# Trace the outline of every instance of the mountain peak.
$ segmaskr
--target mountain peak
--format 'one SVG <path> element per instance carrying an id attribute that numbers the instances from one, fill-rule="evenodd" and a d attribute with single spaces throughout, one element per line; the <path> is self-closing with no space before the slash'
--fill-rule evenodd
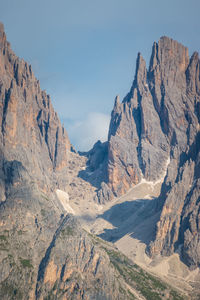
<path id="1" fill-rule="evenodd" d="M 187 49 L 187 47 L 186 47 L 179 42 L 167 36 L 161 36 L 158 42 L 159 43 L 161 47 L 167 47 L 171 48 L 175 47 L 178 48 L 182 48 Z"/>
<path id="2" fill-rule="evenodd" d="M 118 94 L 115 98 L 115 102 L 114 107 L 116 107 L 120 106 L 120 98 Z"/>
<path id="3" fill-rule="evenodd" d="M 3 33 L 4 31 L 4 27 L 3 23 L 0 22 L 0 33 Z"/>
<path id="4" fill-rule="evenodd" d="M 180 71 L 186 72 L 185 71 L 189 63 L 189 59 L 188 48 L 183 45 L 175 40 L 171 38 L 164 36 L 163 35 L 158 42 L 157 47 L 157 55 L 159 59 L 159 60 L 164 66 L 168 64 L 173 64 L 180 69 Z"/>
<path id="5" fill-rule="evenodd" d="M 4 30 L 4 26 L 0 21 L 0 48 L 2 48 L 2 45 L 3 47 L 5 40 L 6 42 L 6 35 Z"/>
<path id="6" fill-rule="evenodd" d="M 188 48 L 168 37 L 162 36 L 159 41 L 154 43 L 148 73 L 143 57 L 138 52 L 136 67 L 136 75 L 130 91 L 124 99 L 121 105 L 121 110 L 113 110 L 111 118 L 108 146 L 108 162 L 107 167 L 108 185 L 114 195 L 121 196 L 144 179 L 148 182 L 158 182 L 165 179 L 157 205 L 162 213 L 156 229 L 155 239 L 149 247 L 149 253 L 153 256 L 158 254 L 171 255 L 178 245 L 183 243 L 182 258 L 189 266 L 197 267 L 200 261 L 199 249 L 197 230 L 194 225 L 199 216 L 199 204 L 192 204 L 199 193 L 199 178 L 196 171 L 199 167 L 199 136 L 200 70 L 200 64 L 197 52 L 189 59 Z M 187 221 L 192 210 L 194 211 L 194 217 L 190 219 L 191 224 Z M 193 185 L 194 191 L 190 190 Z"/>
<path id="7" fill-rule="evenodd" d="M 35 77 L 30 66 L 23 60 L 21 60 L 15 55 L 6 39 L 6 35 L 4 31 L 4 26 L 0 22 L 0 65 L 1 87 L 0 95 L 1 105 L 1 129 L 0 138 L 3 142 L 0 147 L 5 157 L 9 161 L 15 159 L 17 154 L 20 152 L 21 162 L 28 170 L 30 174 L 34 171 L 35 177 L 42 178 L 44 177 L 43 173 L 46 169 L 47 178 L 50 178 L 55 170 L 62 169 L 67 163 L 67 158 L 70 147 L 70 143 L 67 134 L 63 129 L 60 121 L 52 106 L 50 98 L 46 93 L 40 89 L 39 82 Z M 46 182 L 40 179 L 41 188 L 47 190 L 47 186 Z"/>

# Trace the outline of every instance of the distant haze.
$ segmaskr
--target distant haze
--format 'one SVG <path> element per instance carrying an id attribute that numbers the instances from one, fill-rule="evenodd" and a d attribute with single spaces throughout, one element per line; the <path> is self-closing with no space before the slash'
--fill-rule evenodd
<path id="1" fill-rule="evenodd" d="M 17 55 L 23 58 L 31 64 L 36 76 L 40 81 L 42 89 L 46 90 L 50 95 L 54 105 L 69 134 L 71 141 L 77 149 L 88 150 L 97 139 L 105 139 L 107 135 L 110 114 L 113 106 L 115 96 L 119 94 L 122 100 L 130 88 L 134 77 L 136 53 L 140 50 L 148 65 L 153 42 L 158 40 L 161 36 L 166 35 L 188 46 L 190 54 L 194 51 L 200 51 L 200 20 L 199 16 L 200 6 L 200 0 L 171 0 L 167 1 L 153 0 L 103 0 L 99 1 L 95 0 L 37 0 L 33 1 L 21 0 L 1 0 L 0 19 L 4 24 L 7 37 Z"/>

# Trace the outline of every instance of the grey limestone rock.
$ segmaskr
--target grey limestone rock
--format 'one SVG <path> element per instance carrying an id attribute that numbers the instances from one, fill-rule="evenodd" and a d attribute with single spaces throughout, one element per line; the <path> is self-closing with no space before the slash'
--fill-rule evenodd
<path id="1" fill-rule="evenodd" d="M 159 254 L 167 255 L 171 254 L 181 246 L 183 260 L 192 267 L 198 266 L 200 262 L 199 257 L 199 237 L 198 222 L 199 216 L 198 205 L 199 197 L 198 193 L 199 167 L 199 148 L 200 139 L 199 132 L 200 126 L 199 122 L 200 92 L 200 63 L 198 53 L 194 53 L 190 58 L 188 54 L 188 49 L 179 43 L 167 37 L 162 37 L 158 42 L 153 44 L 152 53 L 148 70 L 145 62 L 140 53 L 138 53 L 135 77 L 130 91 L 120 104 L 119 96 L 116 98 L 111 118 L 108 140 L 108 160 L 106 168 L 107 178 L 106 183 L 113 193 L 110 197 L 123 195 L 143 178 L 150 181 L 155 181 L 162 177 L 167 166 L 167 172 L 157 204 L 157 212 L 160 211 L 160 219 L 155 229 L 155 239 L 151 243 L 148 249 L 148 253 L 153 256 Z M 103 195 L 103 190 L 97 194 Z"/>
<path id="2" fill-rule="evenodd" d="M 52 106 L 50 98 L 46 93 L 40 89 L 39 81 L 34 76 L 31 66 L 16 56 L 11 49 L 10 45 L 7 41 L 2 24 L 0 38 L 0 86 L 0 145 L 2 156 L 9 161 L 15 160 L 21 162 L 38 183 L 43 190 L 50 191 L 52 186 L 54 186 L 52 175 L 67 165 L 67 159 L 69 155 L 71 146 L 66 131 L 62 126 L 58 117 Z"/>
<path id="3" fill-rule="evenodd" d="M 30 299 L 120 299 L 131 299 L 124 282 L 116 277 L 120 275 L 111 263 L 109 256 L 103 247 L 99 247 L 97 241 L 84 231 L 74 217 L 68 214 L 53 192 L 58 188 L 65 189 L 71 168 L 76 165 L 72 158 L 80 159 L 79 155 L 74 153 L 66 132 L 62 126 L 58 117 L 52 106 L 50 98 L 45 92 L 40 90 L 39 81 L 35 78 L 30 66 L 14 54 L 7 41 L 2 23 L 0 25 L 0 198 L 0 299 L 8 300 L 13 299 L 21 300 Z M 104 152 L 105 145 L 99 145 L 101 149 L 97 146 L 97 156 L 91 154 L 91 159 L 94 170 L 105 158 L 99 155 Z"/>

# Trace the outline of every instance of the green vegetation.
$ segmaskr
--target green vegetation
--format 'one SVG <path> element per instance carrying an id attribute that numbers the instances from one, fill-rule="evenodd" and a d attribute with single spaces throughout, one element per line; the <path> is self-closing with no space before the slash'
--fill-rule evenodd
<path id="1" fill-rule="evenodd" d="M 175 300 L 182 300 L 183 298 L 183 297 L 179 295 L 177 291 L 173 290 L 171 290 L 170 293 L 171 298 Z"/>
<path id="2" fill-rule="evenodd" d="M 41 197 L 47 201 L 51 200 L 44 194 L 41 194 Z"/>
<path id="3" fill-rule="evenodd" d="M 7 236 L 3 235 L 0 235 L 0 241 L 7 241 Z"/>
<path id="4" fill-rule="evenodd" d="M 9 249 L 0 244 L 0 251 L 9 251 Z"/>
<path id="5" fill-rule="evenodd" d="M 97 236 L 96 235 L 89 232 L 84 229 L 83 229 L 87 234 L 88 236 L 92 238 L 94 245 L 96 245 L 108 247 L 113 247 L 113 245 L 109 242 L 102 239 Z"/>
<path id="6" fill-rule="evenodd" d="M 20 230 L 16 233 L 18 233 L 18 235 L 24 235 L 22 234 L 26 233 L 26 231 Z"/>
<path id="7" fill-rule="evenodd" d="M 10 254 L 8 254 L 8 258 L 10 266 L 12 267 L 16 265 L 16 264 L 12 255 Z"/>
<path id="8" fill-rule="evenodd" d="M 172 289 L 169 285 L 163 282 L 154 276 L 148 273 L 134 263 L 124 255 L 118 251 L 115 251 L 109 243 L 96 236 L 92 234 L 87 232 L 87 233 L 92 239 L 95 245 L 97 245 L 104 249 L 107 253 L 110 259 L 111 263 L 118 272 L 120 281 L 120 276 L 122 276 L 124 280 L 129 286 L 138 291 L 138 293 L 144 296 L 146 300 L 161 300 L 166 299 L 166 295 L 168 295 L 167 299 L 172 300 L 181 300 L 186 299 L 176 291 Z M 135 296 L 128 290 L 125 291 L 120 285 L 120 291 L 123 295 L 125 292 L 128 297 L 127 299 L 135 299 Z"/>
<path id="9" fill-rule="evenodd" d="M 65 227 L 65 228 L 61 230 L 61 234 L 60 232 L 62 238 L 66 238 L 65 237 L 74 235 L 74 231 L 72 227 L 68 226 Z"/>
<path id="10" fill-rule="evenodd" d="M 56 281 L 53 286 L 52 291 L 55 291 L 56 290 L 58 285 L 57 280 Z"/>
<path id="11" fill-rule="evenodd" d="M 41 214 L 44 218 L 45 217 L 47 213 L 46 210 L 42 209 L 41 210 Z"/>
<path id="12" fill-rule="evenodd" d="M 104 248 L 108 255 L 112 264 L 118 272 L 130 286 L 137 290 L 140 293 L 148 300 L 160 300 L 164 299 L 165 292 L 171 295 L 169 299 L 174 300 L 183 300 L 184 298 L 166 284 L 161 281 L 155 277 L 146 272 L 137 265 L 132 263 L 132 261 L 122 254 L 116 251 Z"/>
<path id="13" fill-rule="evenodd" d="M 128 292 L 129 299 L 132 300 L 136 299 L 136 298 L 128 289 L 127 293 Z"/>
<path id="14" fill-rule="evenodd" d="M 21 265 L 25 268 L 33 268 L 33 265 L 32 265 L 30 260 L 28 259 L 24 259 L 20 258 Z"/>
<path id="15" fill-rule="evenodd" d="M 0 297 L 1 299 L 5 299 L 5 296 L 9 297 L 10 300 L 19 300 L 23 299 L 23 296 L 21 290 L 17 287 L 6 281 L 3 281 L 0 285 Z"/>
<path id="16" fill-rule="evenodd" d="M 53 293 L 51 292 L 50 291 L 48 295 L 44 297 L 44 300 L 54 300 L 55 299 L 55 295 L 51 294 Z"/>
<path id="17" fill-rule="evenodd" d="M 0 235 L 0 251 L 9 251 L 9 244 L 7 239 L 9 237 L 5 235 Z"/>
<path id="18" fill-rule="evenodd" d="M 124 295 L 125 297 L 126 295 L 127 294 L 125 289 L 120 285 L 119 288 L 120 293 Z"/>

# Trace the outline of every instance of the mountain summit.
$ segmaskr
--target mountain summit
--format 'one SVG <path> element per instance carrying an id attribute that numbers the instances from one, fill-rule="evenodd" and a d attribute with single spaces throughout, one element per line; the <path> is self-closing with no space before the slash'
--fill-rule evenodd
<path id="1" fill-rule="evenodd" d="M 140 53 L 138 53 L 135 77 L 130 91 L 121 103 L 117 96 L 112 112 L 108 140 L 108 154 L 105 166 L 106 180 L 98 194 L 98 201 L 102 202 L 123 195 L 131 188 L 143 181 L 155 183 L 160 181 L 164 178 L 160 195 L 157 200 L 156 210 L 160 215 L 155 231 L 154 240 L 149 244 L 148 253 L 152 256 L 159 254 L 170 255 L 181 246 L 181 255 L 184 261 L 192 267 L 199 266 L 200 262 L 200 217 L 199 213 L 200 205 L 199 199 L 200 191 L 200 131 L 200 60 L 196 52 L 189 58 L 188 49 L 179 43 L 167 37 L 162 37 L 159 41 L 153 45 L 149 68 L 147 69 L 145 61 Z M 107 199 L 101 195 L 108 195 Z"/>
<path id="2" fill-rule="evenodd" d="M 11 49 L 5 35 L 3 25 L 0 23 L 0 196 L 0 298 L 5 299 L 98 299 L 116 299 L 121 295 L 119 283 L 115 278 L 115 269 L 109 266 L 110 261 L 108 256 L 103 249 L 98 248 L 90 236 L 84 231 L 72 215 L 73 211 L 69 204 L 69 195 L 65 192 L 70 181 L 69 174 L 76 166 L 72 158 L 73 154 L 80 161 L 79 155 L 71 152 L 71 146 L 66 132 L 52 106 L 50 98 L 45 92 L 40 89 L 39 81 L 34 76 L 31 66 L 16 56 Z"/>
<path id="3" fill-rule="evenodd" d="M 0 96 L 1 104 L 0 111 L 1 123 L 0 140 L 1 164 L 6 161 L 20 161 L 26 167 L 27 171 L 44 191 L 52 190 L 56 183 L 55 182 L 56 171 L 66 166 L 71 146 L 66 131 L 62 126 L 58 117 L 52 106 L 50 97 L 45 92 L 41 90 L 39 82 L 33 74 L 31 66 L 16 56 L 11 49 L 5 35 L 3 26 L 1 23 L 0 28 Z M 6 188 L 0 190 L 4 194 Z M 2 195 L 2 199 L 4 199 L 4 195 Z M 4 169 L 1 165 L 1 169 Z"/>
<path id="4" fill-rule="evenodd" d="M 140 53 L 138 54 L 135 78 L 130 91 L 121 103 L 117 95 L 111 117 L 108 141 L 104 143 L 98 141 L 88 153 L 76 153 L 70 143 L 68 136 L 52 106 L 50 96 L 40 89 L 39 81 L 35 78 L 31 66 L 15 55 L 6 39 L 3 25 L 0 23 L 0 268 L 0 298 L 5 300 L 16 299 L 20 300 L 25 299 L 41 300 L 50 299 L 103 299 L 107 300 L 142 299 L 184 299 L 181 293 L 135 264 L 135 260 L 129 259 L 117 250 L 120 248 L 116 241 L 127 237 L 133 241 L 134 225 L 146 228 L 143 223 L 151 225 L 147 246 L 148 260 L 154 263 L 153 258 L 173 254 L 177 249 L 183 261 L 192 269 L 199 267 L 200 261 L 200 197 L 200 156 L 199 152 L 200 144 L 199 124 L 200 118 L 200 66 L 197 52 L 189 59 L 187 48 L 167 37 L 162 37 L 158 43 L 154 43 L 148 71 L 145 62 Z M 153 186 L 159 183 L 161 187 L 159 197 L 152 199 L 142 193 L 135 199 L 124 200 L 131 188 L 138 187 L 144 182 Z M 148 224 L 148 218 L 154 218 L 157 222 Z M 110 242 L 105 242 L 110 233 Z M 128 223 L 130 229 L 125 228 Z"/>
<path id="5" fill-rule="evenodd" d="M 186 148 L 191 145 L 192 141 L 190 136 L 195 136 L 198 131 L 198 112 L 197 108 L 199 104 L 199 61 L 195 54 L 189 59 L 187 48 L 167 37 L 162 37 L 158 43 L 154 43 L 151 56 L 149 69 L 147 70 L 145 61 L 140 53 L 138 54 L 136 68 L 136 72 L 134 81 L 130 91 L 124 99 L 121 104 L 115 104 L 112 114 L 108 138 L 109 142 L 109 159 L 107 168 L 109 185 L 116 196 L 122 194 L 132 186 L 138 183 L 143 178 L 150 181 L 156 181 L 164 171 L 171 152 L 175 147 L 182 151 L 186 151 Z"/>

